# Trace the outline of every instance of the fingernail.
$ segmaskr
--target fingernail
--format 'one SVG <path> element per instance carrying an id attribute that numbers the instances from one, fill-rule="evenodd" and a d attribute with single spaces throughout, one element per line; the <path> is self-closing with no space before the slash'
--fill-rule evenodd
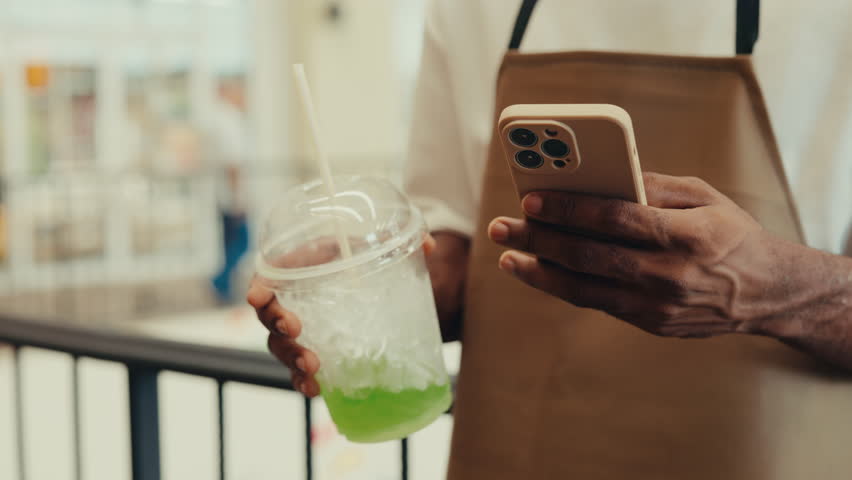
<path id="1" fill-rule="evenodd" d="M 543 205 L 543 200 L 541 196 L 537 194 L 529 194 L 524 198 L 523 203 L 523 207 L 526 213 L 534 215 L 541 213 Z"/>
<path id="2" fill-rule="evenodd" d="M 517 266 L 515 262 L 511 257 L 507 256 L 503 256 L 499 262 L 499 268 L 504 271 L 513 275 L 516 273 L 516 268 Z"/>
<path id="3" fill-rule="evenodd" d="M 307 381 L 301 385 L 301 393 L 305 395 L 309 395 L 309 390 Z"/>
<path id="4" fill-rule="evenodd" d="M 509 236 L 509 227 L 504 223 L 500 221 L 494 221 L 491 226 L 489 230 L 489 234 L 491 239 L 496 242 L 503 242 L 507 240 Z"/>
<path id="5" fill-rule="evenodd" d="M 279 333 L 283 335 L 287 335 L 288 334 L 286 326 L 286 322 L 283 318 L 276 322 L 275 326 Z"/>
<path id="6" fill-rule="evenodd" d="M 306 373 L 306 363 L 303 357 L 299 357 L 296 361 L 296 366 L 299 371 L 303 373 Z"/>

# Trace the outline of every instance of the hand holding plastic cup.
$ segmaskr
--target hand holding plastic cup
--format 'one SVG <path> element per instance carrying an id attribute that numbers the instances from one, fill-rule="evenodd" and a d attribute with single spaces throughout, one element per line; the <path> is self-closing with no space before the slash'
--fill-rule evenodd
<path id="1" fill-rule="evenodd" d="M 260 281 L 273 290 L 280 304 L 297 315 L 303 324 L 299 342 L 317 354 L 321 366 L 316 376 L 331 415 L 340 432 L 354 442 L 376 442 L 402 438 L 430 424 L 448 408 L 452 398 L 449 381 L 442 357 L 442 345 L 430 282 L 422 247 L 426 229 L 421 214 L 399 191 L 386 181 L 364 177 L 335 178 L 336 193 L 330 193 L 320 181 L 290 189 L 270 214 L 262 232 L 256 266 Z M 347 256 L 340 248 L 341 231 L 348 246 Z"/>

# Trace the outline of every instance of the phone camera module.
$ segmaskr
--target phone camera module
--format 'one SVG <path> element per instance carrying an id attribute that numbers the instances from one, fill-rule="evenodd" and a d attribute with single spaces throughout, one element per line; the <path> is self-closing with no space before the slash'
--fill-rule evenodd
<path id="1" fill-rule="evenodd" d="M 570 149 L 566 143 L 560 140 L 556 139 L 550 139 L 543 142 L 541 147 L 543 152 L 548 156 L 554 158 L 562 158 L 568 155 Z"/>
<path id="2" fill-rule="evenodd" d="M 537 143 L 538 139 L 535 133 L 528 129 L 524 128 L 516 128 L 511 131 L 509 135 L 511 142 L 520 147 L 531 147 Z"/>
<path id="3" fill-rule="evenodd" d="M 536 169 L 542 166 L 544 162 L 541 156 L 537 152 L 530 150 L 523 150 L 516 153 L 515 158 L 516 161 L 521 167 L 529 169 Z"/>

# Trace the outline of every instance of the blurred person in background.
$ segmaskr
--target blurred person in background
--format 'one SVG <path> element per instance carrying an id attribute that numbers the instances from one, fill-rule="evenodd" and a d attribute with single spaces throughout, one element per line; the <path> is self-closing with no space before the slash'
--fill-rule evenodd
<path id="1" fill-rule="evenodd" d="M 407 169 L 407 191 L 426 213 L 434 239 L 427 242 L 428 261 L 443 334 L 447 340 L 463 338 L 464 349 L 456 399 L 449 479 L 581 478 L 590 479 L 845 479 L 852 475 L 852 378 L 852 260 L 843 255 L 852 218 L 852 3 L 836 0 L 818 3 L 795 0 L 768 2 L 761 11 L 756 2 L 557 0 L 523 1 L 514 0 L 432 1 L 429 7 Z M 512 103 L 615 103 L 633 116 L 643 169 L 645 185 L 649 206 L 583 195 L 551 192 L 531 194 L 518 203 L 499 144 L 492 139 L 496 114 Z M 320 366 L 315 355 L 298 344 L 299 319 L 258 284 L 247 295 L 268 330 L 270 351 L 291 369 L 296 387 L 310 397 L 320 393 L 314 375 Z"/>
<path id="2" fill-rule="evenodd" d="M 246 214 L 246 194 L 243 183 L 243 171 L 248 152 L 249 143 L 247 137 L 245 113 L 246 106 L 244 89 L 238 79 L 226 78 L 221 80 L 217 90 L 219 99 L 209 119 L 208 128 L 208 143 L 209 155 L 212 159 L 216 180 L 217 198 L 222 224 L 223 264 L 219 272 L 211 281 L 219 301 L 227 303 L 235 299 L 233 284 L 235 273 L 241 259 L 249 249 L 249 232 Z"/>

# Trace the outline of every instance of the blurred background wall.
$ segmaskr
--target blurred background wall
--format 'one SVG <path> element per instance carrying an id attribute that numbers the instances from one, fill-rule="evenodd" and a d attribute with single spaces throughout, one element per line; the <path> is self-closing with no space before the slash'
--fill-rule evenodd
<path id="1" fill-rule="evenodd" d="M 55 302 L 21 301 L 45 293 L 98 286 L 212 277 L 224 262 L 219 210 L 229 187 L 222 179 L 224 167 L 234 166 L 241 173 L 240 201 L 252 230 L 279 190 L 314 175 L 302 112 L 291 88 L 290 63 L 304 62 L 315 95 L 323 134 L 336 171 L 380 174 L 398 180 L 405 146 L 413 84 L 418 65 L 424 0 L 1 0 L 0 5 L 0 267 L 0 292 L 15 292 L 19 301 L 6 303 L 16 308 L 69 308 L 75 297 Z M 246 275 L 245 256 L 239 267 L 243 279 Z"/>

